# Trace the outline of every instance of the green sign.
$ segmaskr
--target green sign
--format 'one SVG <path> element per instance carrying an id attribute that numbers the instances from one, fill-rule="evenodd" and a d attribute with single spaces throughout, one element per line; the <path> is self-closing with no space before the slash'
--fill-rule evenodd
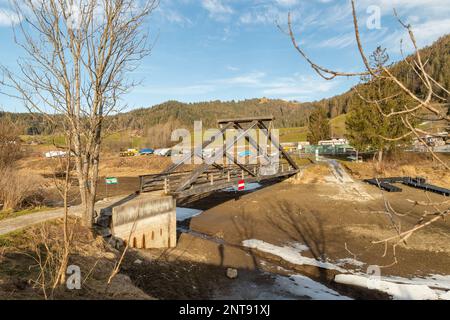
<path id="1" fill-rule="evenodd" d="M 117 185 L 119 183 L 117 178 L 113 177 L 108 177 L 110 178 L 106 178 L 106 184 L 109 185 Z"/>

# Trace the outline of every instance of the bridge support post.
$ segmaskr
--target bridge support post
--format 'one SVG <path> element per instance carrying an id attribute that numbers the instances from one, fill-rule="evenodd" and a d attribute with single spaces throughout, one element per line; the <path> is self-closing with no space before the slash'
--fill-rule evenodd
<path id="1" fill-rule="evenodd" d="M 164 180 L 164 192 L 166 195 L 169 194 L 170 190 L 169 182 L 167 178 L 167 176 Z"/>

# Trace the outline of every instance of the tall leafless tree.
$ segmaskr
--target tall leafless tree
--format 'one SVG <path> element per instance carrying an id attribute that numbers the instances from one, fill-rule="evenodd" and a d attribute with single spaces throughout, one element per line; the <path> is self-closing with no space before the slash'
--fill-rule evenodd
<path id="1" fill-rule="evenodd" d="M 22 22 L 15 26 L 15 39 L 26 54 L 23 58 L 18 60 L 18 73 L 2 66 L 4 85 L 10 89 L 3 92 L 21 100 L 30 111 L 44 113 L 48 121 L 55 122 L 54 114 L 62 115 L 62 123 L 57 124 L 64 129 L 66 137 L 71 137 L 71 148 L 76 165 L 76 170 L 82 202 L 85 208 L 83 222 L 85 226 L 92 227 L 95 213 L 95 201 L 99 171 L 100 151 L 106 128 L 104 119 L 109 115 L 120 111 L 124 107 L 123 96 L 138 83 L 128 78 L 129 73 L 137 68 L 140 61 L 149 54 L 151 49 L 149 45 L 146 18 L 158 6 L 158 0 L 13 0 L 13 5 Z"/>
<path id="2" fill-rule="evenodd" d="M 359 72 L 345 72 L 333 70 L 322 66 L 313 61 L 301 47 L 298 42 L 293 28 L 291 12 L 288 16 L 288 33 L 294 47 L 301 56 L 319 76 L 326 80 L 331 80 L 341 77 L 369 77 L 369 79 L 384 79 L 396 86 L 399 92 L 405 93 L 415 104 L 404 106 L 404 110 L 394 112 L 386 113 L 379 107 L 382 100 L 391 99 L 395 99 L 397 96 L 383 97 L 380 101 L 368 100 L 360 95 L 361 98 L 368 103 L 375 105 L 384 117 L 400 117 L 403 123 L 409 131 L 406 135 L 410 135 L 414 136 L 425 145 L 428 150 L 445 168 L 450 170 L 450 166 L 436 155 L 433 151 L 421 137 L 425 134 L 432 134 L 412 124 L 411 118 L 417 117 L 420 113 L 423 116 L 429 115 L 431 121 L 443 121 L 450 122 L 450 116 L 448 112 L 449 103 L 448 99 L 439 96 L 438 91 L 443 91 L 450 96 L 450 88 L 446 88 L 433 78 L 426 69 L 427 62 L 423 59 L 420 51 L 411 25 L 408 25 L 399 18 L 395 9 L 394 13 L 398 21 L 403 28 L 407 30 L 414 52 L 412 58 L 403 60 L 410 66 L 410 70 L 420 80 L 422 94 L 417 94 L 408 85 L 392 72 L 389 67 L 385 65 L 381 65 L 377 68 L 371 65 L 362 45 L 358 19 L 356 9 L 356 0 L 350 0 L 351 4 L 356 44 L 365 69 Z M 405 135 L 389 140 L 401 140 L 405 138 Z"/>
<path id="3" fill-rule="evenodd" d="M 450 170 L 450 164 L 439 157 L 423 138 L 424 134 L 433 136 L 433 132 L 428 132 L 414 123 L 413 119 L 426 119 L 430 121 L 444 122 L 446 128 L 450 127 L 450 116 L 448 112 L 450 105 L 448 98 L 450 94 L 450 88 L 446 88 L 430 75 L 427 69 L 427 60 L 423 58 L 411 25 L 404 23 L 394 9 L 394 14 L 401 27 L 407 31 L 414 52 L 411 57 L 404 57 L 404 61 L 409 68 L 409 72 L 417 78 L 421 89 L 419 94 L 389 68 L 383 64 L 376 66 L 371 65 L 362 44 L 356 7 L 356 0 L 350 0 L 356 44 L 364 69 L 358 72 L 344 72 L 335 70 L 322 66 L 314 61 L 299 44 L 293 28 L 291 12 L 288 16 L 288 28 L 287 32 L 294 47 L 300 55 L 320 77 L 330 81 L 339 77 L 362 77 L 371 81 L 381 79 L 395 86 L 398 92 L 406 95 L 412 103 L 402 106 L 403 110 L 385 113 L 380 106 L 383 101 L 395 99 L 398 95 L 382 97 L 378 100 L 371 100 L 361 95 L 355 86 L 355 93 L 368 104 L 375 106 L 384 118 L 399 117 L 408 132 L 402 136 L 391 138 L 382 138 L 392 141 L 399 141 L 411 135 L 420 141 L 423 145 L 446 170 Z M 450 214 L 447 200 L 437 204 L 428 198 L 429 202 L 413 202 L 418 206 L 425 207 L 433 211 L 425 210 L 423 215 L 415 226 L 402 232 L 396 225 L 397 235 L 374 243 L 381 243 L 386 245 L 393 242 L 394 259 L 396 264 L 395 249 L 398 244 L 406 242 L 415 232 L 424 228 L 437 221 L 446 217 Z M 385 200 L 386 214 L 391 218 L 402 215 L 394 210 L 390 203 Z M 441 96 L 438 92 L 444 92 L 447 98 Z"/>

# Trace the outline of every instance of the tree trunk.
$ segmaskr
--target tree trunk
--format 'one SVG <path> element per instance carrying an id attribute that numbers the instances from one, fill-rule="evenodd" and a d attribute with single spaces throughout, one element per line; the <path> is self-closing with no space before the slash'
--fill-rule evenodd
<path id="1" fill-rule="evenodd" d="M 383 164 L 382 166 L 383 160 L 383 156 L 384 152 L 383 149 L 380 149 L 378 153 L 378 161 L 377 165 L 378 167 L 378 171 L 380 171 L 380 173 L 383 169 Z"/>
<path id="2" fill-rule="evenodd" d="M 381 165 L 383 161 L 383 150 L 381 149 L 378 153 L 378 161 L 379 165 Z"/>
<path id="3" fill-rule="evenodd" d="M 93 226 L 95 213 L 95 195 L 93 195 L 90 191 L 87 196 L 87 201 L 85 207 L 83 222 L 83 226 L 90 228 L 94 227 Z"/>

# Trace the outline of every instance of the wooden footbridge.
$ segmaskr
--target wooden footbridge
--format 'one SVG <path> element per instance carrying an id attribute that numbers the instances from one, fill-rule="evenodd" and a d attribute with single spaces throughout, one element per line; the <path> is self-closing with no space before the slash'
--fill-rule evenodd
<path id="1" fill-rule="evenodd" d="M 176 200 L 204 194 L 237 186 L 241 182 L 245 180 L 245 184 L 290 177 L 298 173 L 299 168 L 296 163 L 282 147 L 279 142 L 271 133 L 274 117 L 264 117 L 261 118 L 227 119 L 218 121 L 219 131 L 201 146 L 197 146 L 181 157 L 180 161 L 172 165 L 163 172 L 158 174 L 140 176 L 140 194 L 162 190 L 166 195 L 172 195 Z M 236 156 L 231 156 L 236 145 L 245 140 L 245 147 L 251 147 L 258 155 L 251 164 L 242 163 Z M 236 130 L 233 144 L 223 143 L 219 151 L 207 159 L 203 151 L 213 146 L 216 141 L 226 141 L 225 135 L 228 130 Z M 263 135 L 271 147 L 272 155 L 267 155 L 267 148 L 263 148 L 249 132 L 259 130 Z M 202 159 L 203 164 L 197 165 L 192 171 L 182 171 L 183 164 L 196 157 Z M 227 165 L 219 164 L 227 162 Z M 220 161 L 225 159 L 229 161 Z"/>

